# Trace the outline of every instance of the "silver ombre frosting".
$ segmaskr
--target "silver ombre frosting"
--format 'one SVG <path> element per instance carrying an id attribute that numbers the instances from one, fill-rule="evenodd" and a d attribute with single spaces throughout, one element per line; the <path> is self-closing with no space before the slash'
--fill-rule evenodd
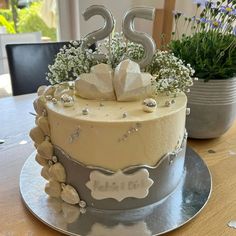
<path id="1" fill-rule="evenodd" d="M 184 138 L 181 148 L 173 153 L 165 155 L 154 167 L 144 166 L 132 166 L 128 168 L 121 170 L 126 174 L 130 174 L 134 173 L 139 170 L 144 168 L 149 171 L 149 176 L 154 182 L 152 186 L 150 187 L 148 196 L 144 198 L 140 199 L 135 198 L 131 197 L 125 199 L 120 202 L 114 199 L 110 198 L 99 200 L 94 199 L 91 195 L 91 190 L 85 185 L 90 179 L 90 173 L 95 170 L 97 170 L 107 175 L 111 175 L 115 172 L 96 167 L 86 166 L 74 160 L 69 156 L 62 151 L 59 147 L 54 146 L 54 154 L 58 157 L 58 161 L 63 165 L 66 171 L 66 183 L 72 185 L 76 189 L 80 196 L 80 198 L 86 201 L 87 205 L 97 209 L 112 210 L 125 210 L 143 207 L 161 201 L 171 194 L 175 189 L 180 181 L 183 177 L 185 173 L 184 167 L 186 146 L 186 138 Z"/>

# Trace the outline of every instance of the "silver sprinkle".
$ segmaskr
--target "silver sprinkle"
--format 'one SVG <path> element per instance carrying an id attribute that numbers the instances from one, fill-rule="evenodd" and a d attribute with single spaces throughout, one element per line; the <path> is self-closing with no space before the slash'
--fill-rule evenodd
<path id="1" fill-rule="evenodd" d="M 88 115 L 89 111 L 88 108 L 84 108 L 82 111 L 83 116 L 84 115 Z"/>
<path id="2" fill-rule="evenodd" d="M 87 205 L 85 201 L 81 200 L 79 203 L 79 205 L 81 208 L 85 208 Z"/>
<path id="3" fill-rule="evenodd" d="M 135 128 L 136 133 L 138 130 L 138 128 Z"/>
<path id="4" fill-rule="evenodd" d="M 190 115 L 190 108 L 186 108 L 186 114 L 187 116 Z"/>
<path id="5" fill-rule="evenodd" d="M 124 112 L 122 115 L 123 118 L 126 118 L 128 114 L 126 113 L 128 112 Z"/>
<path id="6" fill-rule="evenodd" d="M 80 213 L 85 214 L 86 212 L 86 208 L 80 208 Z"/>
<path id="7" fill-rule="evenodd" d="M 52 98 L 52 102 L 53 104 L 57 104 L 57 102 L 58 102 L 56 98 Z"/>
<path id="8" fill-rule="evenodd" d="M 171 106 L 171 102 L 170 101 L 166 101 L 165 104 L 166 107 L 170 107 Z"/>
<path id="9" fill-rule="evenodd" d="M 171 101 L 171 104 L 175 104 L 175 100 L 173 98 Z"/>

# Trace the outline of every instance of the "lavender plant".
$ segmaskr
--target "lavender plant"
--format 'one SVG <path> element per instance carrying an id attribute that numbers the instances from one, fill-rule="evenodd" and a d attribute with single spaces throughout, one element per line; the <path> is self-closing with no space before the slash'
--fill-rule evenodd
<path id="1" fill-rule="evenodd" d="M 196 14 L 192 17 L 186 16 L 179 12 L 174 12 L 175 24 L 175 30 L 173 33 L 173 38 L 169 46 L 170 50 L 174 53 L 174 55 L 180 58 L 187 63 L 190 63 L 195 70 L 195 76 L 201 79 L 207 80 L 214 79 L 227 79 L 236 76 L 236 0 L 221 0 L 216 2 L 204 0 L 195 0 L 196 8 Z M 179 28 L 181 25 L 184 29 L 184 34 L 179 39 Z M 184 24 L 181 24 L 180 18 L 184 18 Z"/>

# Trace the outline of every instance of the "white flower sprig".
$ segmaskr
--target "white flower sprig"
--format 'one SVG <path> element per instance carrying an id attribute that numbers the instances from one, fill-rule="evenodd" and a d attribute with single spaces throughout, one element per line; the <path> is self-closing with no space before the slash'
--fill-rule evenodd
<path id="1" fill-rule="evenodd" d="M 102 43 L 98 44 L 96 51 L 94 52 L 88 49 L 84 50 L 80 47 L 80 43 L 76 41 L 70 43 L 69 46 L 64 46 L 57 55 L 54 64 L 49 66 L 49 73 L 47 74 L 47 78 L 53 85 L 65 81 L 74 81 L 81 73 L 89 73 L 92 66 L 101 63 L 110 64 L 114 68 L 124 59 L 128 58 L 134 61 L 139 61 L 144 55 L 144 49 L 141 45 L 131 42 L 125 41 L 123 34 L 116 33 L 109 43 L 107 39 Z M 176 94 L 180 92 L 188 92 L 188 87 L 192 85 L 192 78 L 194 71 L 189 64 L 185 65 L 183 61 L 174 56 L 174 54 L 166 51 L 157 50 L 151 62 L 143 71 L 150 73 L 154 76 L 153 86 L 155 86 L 156 93 Z M 95 59 L 93 54 L 105 54 L 105 58 L 101 61 Z"/>

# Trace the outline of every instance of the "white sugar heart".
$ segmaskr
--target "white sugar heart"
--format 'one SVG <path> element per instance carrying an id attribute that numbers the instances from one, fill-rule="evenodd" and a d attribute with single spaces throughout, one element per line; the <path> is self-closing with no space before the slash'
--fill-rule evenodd
<path id="1" fill-rule="evenodd" d="M 49 196 L 54 197 L 60 197 L 61 193 L 61 186 L 59 182 L 55 181 L 49 181 L 45 186 L 45 191 Z"/>
<path id="2" fill-rule="evenodd" d="M 51 159 L 53 155 L 53 147 L 51 143 L 48 141 L 46 140 L 44 141 L 40 144 L 37 146 L 37 152 L 42 156 L 47 159 Z"/>
<path id="3" fill-rule="evenodd" d="M 72 223 L 77 220 L 80 215 L 80 211 L 79 207 L 70 205 L 64 202 L 62 204 L 62 209 L 63 215 L 65 219 L 67 222 L 68 223 Z"/>
<path id="4" fill-rule="evenodd" d="M 113 72 L 112 68 L 108 65 L 104 64 L 100 64 L 91 68 L 91 73 L 85 74 L 81 74 L 79 78 L 75 81 L 75 87 L 76 95 L 88 99 L 97 100 L 95 99 L 108 100 L 115 100 L 115 95 L 113 85 Z"/>
<path id="5" fill-rule="evenodd" d="M 68 203 L 71 204 L 75 204 L 79 203 L 80 199 L 78 194 L 76 190 L 71 186 L 70 185 L 66 185 L 65 187 L 64 185 L 61 195 L 62 200 L 63 200 Z"/>
<path id="6" fill-rule="evenodd" d="M 35 127 L 31 129 L 29 135 L 34 142 L 38 144 L 42 143 L 44 140 L 45 139 L 44 134 L 40 128 L 39 127 Z"/>
<path id="7" fill-rule="evenodd" d="M 47 118 L 43 116 L 40 116 L 37 121 L 37 123 L 39 127 L 43 132 L 45 135 L 50 136 L 50 132 L 49 123 Z"/>
<path id="8" fill-rule="evenodd" d="M 130 60 L 124 60 L 116 67 L 114 77 L 114 82 L 113 82 L 117 99 L 119 101 L 132 101 L 139 100 L 141 99 L 152 95 L 153 91 L 151 84 L 152 84 L 152 75 L 148 73 L 140 73 L 139 65 L 136 63 Z"/>
<path id="9" fill-rule="evenodd" d="M 41 176 L 47 180 L 51 179 L 50 178 L 49 169 L 49 165 L 45 165 L 41 170 Z"/>
<path id="10" fill-rule="evenodd" d="M 66 178 L 66 174 L 65 169 L 62 164 L 58 162 L 59 163 L 56 163 L 49 168 L 49 173 L 51 178 L 59 182 L 65 182 Z"/>
<path id="11" fill-rule="evenodd" d="M 44 158 L 42 157 L 44 156 L 42 156 L 37 153 L 35 157 L 35 159 L 39 165 L 40 164 L 42 166 L 46 166 L 48 164 L 48 160 Z"/>

